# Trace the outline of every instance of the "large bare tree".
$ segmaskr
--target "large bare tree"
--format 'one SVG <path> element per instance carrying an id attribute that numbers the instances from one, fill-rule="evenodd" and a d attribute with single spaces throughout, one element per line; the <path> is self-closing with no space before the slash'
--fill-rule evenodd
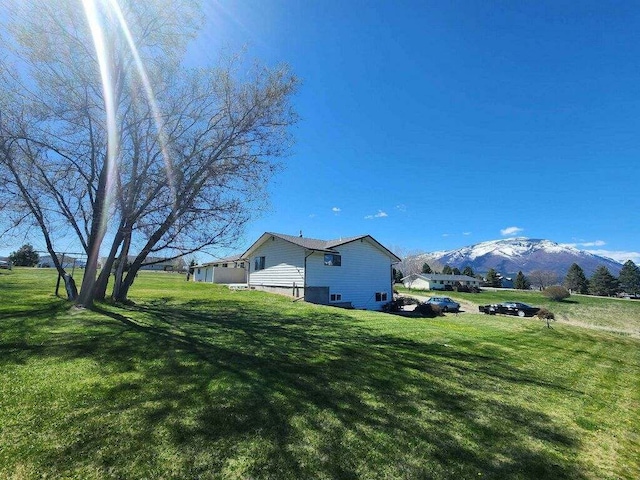
<path id="1" fill-rule="evenodd" d="M 85 306 L 105 297 L 110 274 L 116 265 L 113 298 L 124 301 L 138 271 L 152 253 L 176 258 L 210 245 L 233 245 L 245 224 L 264 199 L 264 188 L 290 143 L 289 128 L 297 119 L 289 104 L 298 82 L 285 67 L 270 68 L 244 65 L 240 59 L 221 59 L 216 66 L 188 69 L 180 62 L 186 44 L 197 32 L 198 10 L 191 1 L 160 2 L 64 0 L 29 4 L 16 3 L 13 17 L 5 30 L 12 34 L 3 41 L 5 55 L 0 58 L 0 151 L 0 174 L 6 180 L 0 198 L 13 204 L 11 226 L 35 224 L 41 231 L 53 258 L 57 229 L 75 234 L 88 259 L 78 302 Z M 98 262 L 102 250 L 108 254 L 100 272 Z M 127 272 L 124 267 L 133 251 L 136 255 Z"/>

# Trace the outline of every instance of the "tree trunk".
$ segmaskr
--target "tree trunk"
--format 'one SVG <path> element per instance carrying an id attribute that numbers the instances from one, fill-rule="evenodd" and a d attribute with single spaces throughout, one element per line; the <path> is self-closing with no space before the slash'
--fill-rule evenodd
<path id="1" fill-rule="evenodd" d="M 114 239 L 108 256 L 105 260 L 105 262 L 94 286 L 94 300 L 103 301 L 106 297 L 106 292 L 110 276 L 119 246 L 122 242 L 123 235 L 122 230 L 122 224 L 121 224 Z"/>
<path id="2" fill-rule="evenodd" d="M 91 308 L 93 304 L 98 266 L 100 247 L 105 234 L 106 213 L 107 180 L 108 172 L 108 167 L 106 163 L 101 170 L 95 196 L 95 201 L 93 205 L 93 216 L 90 235 L 88 244 L 88 257 L 80 292 L 78 297 L 77 304 L 86 308 Z"/>
<path id="3" fill-rule="evenodd" d="M 123 282 L 123 278 L 126 265 L 128 261 L 128 255 L 130 246 L 131 236 L 130 232 L 124 236 L 124 242 L 120 253 L 119 260 L 120 258 L 115 276 L 114 285 L 112 296 L 113 300 L 120 300 L 120 294 Z M 126 293 L 123 299 L 126 300 Z"/>

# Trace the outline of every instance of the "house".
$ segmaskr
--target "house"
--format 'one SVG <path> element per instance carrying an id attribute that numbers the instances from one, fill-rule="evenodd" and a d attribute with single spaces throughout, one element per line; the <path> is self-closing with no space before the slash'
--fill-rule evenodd
<path id="1" fill-rule="evenodd" d="M 193 275 L 193 281 L 198 282 L 203 282 L 224 284 L 247 283 L 247 278 L 246 267 L 247 263 L 238 256 L 224 258 L 211 262 L 195 265 L 191 268 Z"/>
<path id="2" fill-rule="evenodd" d="M 159 257 L 147 256 L 141 265 L 140 270 L 165 271 L 173 271 L 180 270 L 180 268 L 176 266 L 178 262 L 174 259 L 168 259 L 164 257 Z M 134 255 L 128 255 L 127 259 L 128 263 L 133 263 L 137 257 Z"/>
<path id="3" fill-rule="evenodd" d="M 465 275 L 435 274 L 412 274 L 402 279 L 403 285 L 407 288 L 430 290 L 452 290 L 460 286 L 472 288 L 480 288 L 481 280 Z"/>
<path id="4" fill-rule="evenodd" d="M 248 287 L 289 295 L 312 303 L 373 310 L 380 310 L 384 304 L 392 300 L 392 266 L 400 261 L 398 257 L 369 235 L 365 235 L 328 241 L 266 232 L 241 257 L 248 262 Z"/>
<path id="5" fill-rule="evenodd" d="M 79 260 L 69 255 L 63 254 L 56 254 L 57 258 L 61 265 L 63 269 L 76 268 L 85 268 L 86 264 L 85 260 Z M 54 268 L 55 264 L 51 255 L 45 255 L 39 257 L 37 268 Z"/>

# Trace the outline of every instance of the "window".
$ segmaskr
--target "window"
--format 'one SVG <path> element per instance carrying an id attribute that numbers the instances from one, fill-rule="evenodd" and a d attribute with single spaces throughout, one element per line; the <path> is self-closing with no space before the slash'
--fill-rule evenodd
<path id="1" fill-rule="evenodd" d="M 199 267 L 197 270 L 198 275 L 199 274 L 201 273 L 201 269 Z"/>
<path id="2" fill-rule="evenodd" d="M 227 263 L 223 263 L 222 266 L 222 267 L 227 268 L 228 266 L 228 264 Z"/>
<path id="3" fill-rule="evenodd" d="M 376 292 L 375 297 L 377 302 L 387 301 L 387 292 Z"/>
<path id="4" fill-rule="evenodd" d="M 341 266 L 341 255 L 335 254 L 325 254 L 324 257 L 324 265 L 327 266 Z"/>
<path id="5" fill-rule="evenodd" d="M 342 295 L 340 294 L 331 294 L 330 297 L 330 301 L 333 302 L 337 302 L 342 300 Z"/>
<path id="6" fill-rule="evenodd" d="M 255 257 L 255 266 L 254 271 L 257 271 L 265 269 L 265 257 L 263 256 L 259 257 Z"/>

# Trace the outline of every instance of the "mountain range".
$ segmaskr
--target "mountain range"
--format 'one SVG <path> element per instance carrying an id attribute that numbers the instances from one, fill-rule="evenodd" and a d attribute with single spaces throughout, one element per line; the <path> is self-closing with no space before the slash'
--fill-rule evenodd
<path id="1" fill-rule="evenodd" d="M 588 278 L 601 265 L 605 265 L 611 274 L 617 276 L 623 265 L 612 259 L 596 255 L 572 246 L 560 244 L 549 240 L 518 237 L 484 242 L 454 250 L 440 251 L 420 255 L 420 260 L 427 263 L 431 260 L 443 265 L 448 265 L 462 270 L 465 266 L 469 266 L 477 273 L 483 273 L 492 268 L 503 274 L 512 274 L 521 271 L 526 274 L 536 270 L 552 271 L 563 277 L 573 263 L 579 264 Z"/>

